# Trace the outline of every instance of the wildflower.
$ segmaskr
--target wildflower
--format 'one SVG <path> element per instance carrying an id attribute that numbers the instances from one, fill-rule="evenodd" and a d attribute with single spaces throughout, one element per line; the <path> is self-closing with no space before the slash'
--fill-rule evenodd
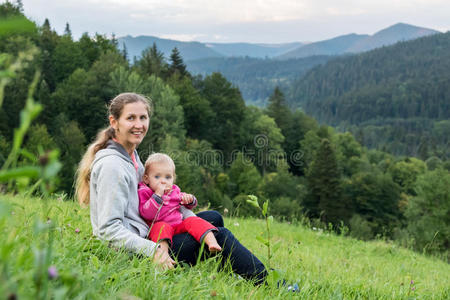
<path id="1" fill-rule="evenodd" d="M 239 225 L 240 224 L 236 222 L 235 224 L 234 222 L 234 226 L 238 227 Z"/>
<path id="2" fill-rule="evenodd" d="M 411 280 L 410 285 L 413 285 L 414 284 L 414 280 Z"/>
<path id="3" fill-rule="evenodd" d="M 77 227 L 75 230 L 75 234 L 76 232 L 78 234 L 80 231 L 79 227 L 78 229 Z"/>
<path id="4" fill-rule="evenodd" d="M 226 215 L 229 211 L 226 207 L 224 210 L 224 214 Z"/>
<path id="5" fill-rule="evenodd" d="M 48 269 L 48 275 L 49 279 L 56 279 L 58 276 L 58 272 L 55 266 L 50 266 Z"/>

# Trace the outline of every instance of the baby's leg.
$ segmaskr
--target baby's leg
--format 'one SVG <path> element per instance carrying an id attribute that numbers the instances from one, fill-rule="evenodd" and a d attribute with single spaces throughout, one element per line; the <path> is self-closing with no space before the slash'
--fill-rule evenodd
<path id="1" fill-rule="evenodd" d="M 208 247 L 210 252 L 217 252 L 222 250 L 221 246 L 218 243 L 214 235 L 213 231 L 217 231 L 217 228 L 208 222 L 198 217 L 194 216 L 195 217 L 190 217 L 183 220 L 182 224 L 180 224 L 180 228 L 184 227 L 185 231 L 192 235 L 198 242 L 205 242 Z"/>
<path id="2" fill-rule="evenodd" d="M 207 233 L 204 238 L 205 243 L 207 244 L 210 252 L 218 252 L 222 250 L 222 249 L 218 243 L 212 231 L 211 231 Z"/>

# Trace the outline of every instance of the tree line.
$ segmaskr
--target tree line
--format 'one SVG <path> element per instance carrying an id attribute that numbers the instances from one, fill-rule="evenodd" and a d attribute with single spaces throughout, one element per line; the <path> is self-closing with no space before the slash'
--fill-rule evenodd
<path id="1" fill-rule="evenodd" d="M 275 88 L 265 108 L 245 105 L 241 92 L 219 72 L 204 77 L 190 75 L 176 47 L 168 59 L 154 45 L 143 52 L 141 58 L 130 63 L 125 50 L 119 51 L 115 40 L 98 34 L 91 36 L 86 32 L 77 42 L 73 38 L 68 24 L 63 35 L 58 35 L 47 20 L 40 26 L 34 25 L 25 32 L 14 30 L 0 33 L 1 66 L 8 66 L 29 47 L 36 47 L 38 51 L 33 58 L 23 60 L 27 65 L 6 85 L 4 102 L 0 112 L 0 165 L 4 161 L 12 144 L 13 129 L 19 124 L 20 112 L 36 70 L 42 70 L 33 97 L 44 105 L 44 110 L 26 138 L 25 147 L 28 151 L 42 155 L 48 149 L 59 148 L 62 165 L 56 192 L 72 196 L 74 173 L 82 154 L 99 129 L 106 126 L 106 104 L 118 93 L 128 91 L 144 94 L 152 99 L 154 107 L 148 134 L 138 149 L 143 160 L 152 152 L 161 151 L 172 155 L 177 166 L 177 183 L 185 190 L 196 195 L 201 206 L 207 206 L 238 216 L 257 216 L 258 212 L 246 203 L 247 194 L 255 194 L 262 200 L 271 200 L 271 214 L 288 221 L 306 221 L 315 226 L 328 226 L 338 231 L 348 227 L 352 236 L 363 239 L 382 237 L 396 240 L 406 246 L 438 254 L 447 259 L 450 233 L 449 209 L 450 205 L 450 162 L 437 159 L 424 161 L 413 157 L 398 157 L 380 150 L 370 150 L 363 146 L 353 134 L 339 132 L 328 126 L 322 125 L 302 111 L 291 109 L 284 94 L 279 88 Z M 7 2 L 0 6 L 0 16 L 25 18 L 20 5 Z M 21 162 L 28 163 L 28 155 L 22 155 Z M 10 192 L 14 192 L 15 187 L 3 186 Z"/>

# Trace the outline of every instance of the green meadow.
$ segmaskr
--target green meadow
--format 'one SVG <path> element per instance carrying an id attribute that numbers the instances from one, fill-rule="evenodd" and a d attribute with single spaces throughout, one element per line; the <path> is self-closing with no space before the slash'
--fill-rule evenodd
<path id="1" fill-rule="evenodd" d="M 88 210 L 71 201 L 64 201 L 60 198 L 42 199 L 22 196 L 0 195 L 0 267 L 2 271 L 0 279 L 0 295 L 6 299 L 205 299 L 213 298 L 222 299 L 427 299 L 450 299 L 450 266 L 444 261 L 402 248 L 392 243 L 381 240 L 366 242 L 298 224 L 274 222 L 271 228 L 272 243 L 279 241 L 281 245 L 269 263 L 290 283 L 297 282 L 301 292 L 292 293 L 273 284 L 257 287 L 226 270 L 218 270 L 216 258 L 209 258 L 193 267 L 181 266 L 172 271 L 162 271 L 152 265 L 151 259 L 134 256 L 109 248 L 92 237 Z M 225 224 L 243 243 L 266 263 L 267 248 L 254 237 L 265 234 L 265 220 L 255 219 L 225 218 Z"/>

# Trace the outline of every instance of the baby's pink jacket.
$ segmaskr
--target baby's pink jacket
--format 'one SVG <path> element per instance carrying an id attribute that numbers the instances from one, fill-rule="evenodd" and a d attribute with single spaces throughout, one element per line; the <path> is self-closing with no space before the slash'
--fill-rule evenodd
<path id="1" fill-rule="evenodd" d="M 158 222 L 163 221 L 171 225 L 177 225 L 183 221 L 183 217 L 180 211 L 180 205 L 181 198 L 184 193 L 182 193 L 177 185 L 173 185 L 171 191 L 167 194 L 165 194 L 160 197 L 149 187 L 143 182 L 138 183 L 139 211 L 142 218 L 146 221 L 149 226 L 151 226 L 153 222 Z M 184 205 L 186 208 L 191 209 L 197 205 L 197 200 L 194 196 L 194 201 L 188 205 Z M 161 206 L 160 212 L 158 211 Z"/>

